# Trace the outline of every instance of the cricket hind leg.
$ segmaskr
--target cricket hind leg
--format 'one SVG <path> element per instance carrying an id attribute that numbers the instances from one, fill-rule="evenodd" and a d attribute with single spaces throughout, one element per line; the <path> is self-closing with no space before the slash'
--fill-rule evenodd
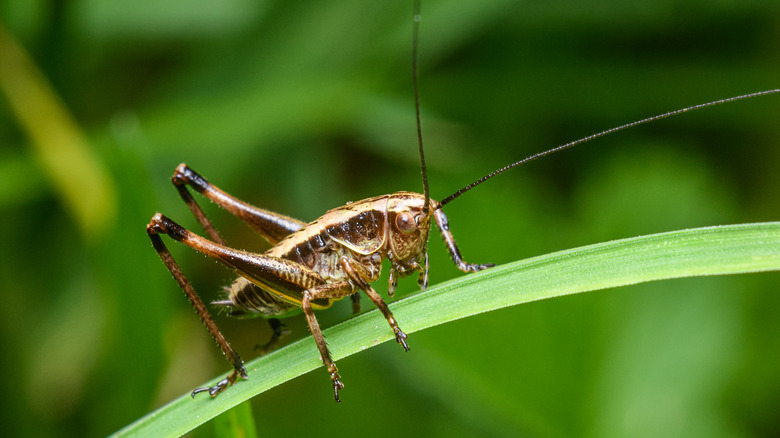
<path id="1" fill-rule="evenodd" d="M 197 389 L 193 394 L 208 391 L 213 397 L 235 382 L 238 377 L 247 377 L 240 359 L 219 330 L 200 299 L 171 257 L 160 236 L 163 233 L 175 240 L 224 264 L 241 276 L 253 282 L 271 285 L 287 291 L 291 294 L 300 293 L 308 309 L 307 318 L 325 362 L 332 374 L 336 398 L 341 385 L 338 374 L 313 314 L 312 299 L 317 307 L 329 305 L 331 299 L 342 298 L 354 292 L 354 288 L 348 281 L 326 284 L 320 275 L 304 266 L 289 260 L 234 249 L 214 242 L 193 233 L 160 213 L 156 213 L 146 229 L 161 257 L 180 284 L 212 335 L 234 366 L 234 372 L 214 387 Z M 311 290 L 322 292 L 312 296 Z"/>
<path id="2" fill-rule="evenodd" d="M 259 208 L 233 197 L 210 183 L 203 177 L 188 166 L 182 162 L 176 169 L 171 179 L 179 194 L 205 231 L 211 240 L 224 245 L 224 242 L 211 222 L 185 186 L 190 186 L 205 197 L 237 217 L 252 227 L 270 243 L 274 245 L 290 234 L 304 227 L 306 223 L 290 217 Z"/>
<path id="3" fill-rule="evenodd" d="M 192 392 L 192 397 L 201 392 L 207 392 L 213 397 L 233 384 L 240 378 L 244 379 L 248 377 L 241 358 L 229 343 L 219 329 L 192 285 L 183 273 L 159 235 L 168 233 L 162 226 L 157 213 L 147 226 L 147 232 L 155 249 L 163 262 L 187 296 L 191 304 L 214 339 L 234 368 L 229 375 L 214 386 L 207 388 L 198 388 Z"/>

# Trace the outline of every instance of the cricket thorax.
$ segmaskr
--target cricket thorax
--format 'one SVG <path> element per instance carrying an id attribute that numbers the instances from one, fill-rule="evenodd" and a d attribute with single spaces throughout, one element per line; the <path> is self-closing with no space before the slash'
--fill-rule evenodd
<path id="1" fill-rule="evenodd" d="M 297 232 L 292 234 L 265 254 L 291 260 L 318 272 L 327 282 L 347 278 L 341 267 L 341 258 L 346 257 L 359 261 L 371 271 L 371 280 L 377 279 L 381 272 L 381 260 L 386 257 L 399 269 L 399 273 L 411 270 L 415 264 L 422 260 L 421 253 L 425 251 L 430 225 L 429 219 L 420 225 L 415 222 L 421 215 L 423 202 L 422 195 L 410 192 L 400 192 L 393 194 L 371 198 L 351 203 L 341 208 L 330 210 L 321 217 Z M 399 230 L 399 224 L 408 228 Z"/>

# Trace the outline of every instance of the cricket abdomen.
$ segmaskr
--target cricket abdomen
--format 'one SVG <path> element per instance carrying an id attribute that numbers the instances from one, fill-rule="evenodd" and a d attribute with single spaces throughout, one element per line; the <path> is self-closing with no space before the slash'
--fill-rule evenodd
<path id="1" fill-rule="evenodd" d="M 225 307 L 229 309 L 229 314 L 236 317 L 249 316 L 261 316 L 271 318 L 281 318 L 301 309 L 298 305 L 278 298 L 269 292 L 254 284 L 244 277 L 238 277 L 230 286 L 226 288 L 227 295 L 225 300 L 212 302 L 212 304 Z"/>

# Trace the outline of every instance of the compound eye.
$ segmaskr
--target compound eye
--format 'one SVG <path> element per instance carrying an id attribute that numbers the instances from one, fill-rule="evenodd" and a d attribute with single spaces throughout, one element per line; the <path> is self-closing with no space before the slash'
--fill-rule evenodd
<path id="1" fill-rule="evenodd" d="M 401 231 L 405 233 L 410 233 L 416 230 L 416 225 L 415 220 L 412 214 L 408 212 L 402 212 L 397 214 L 395 222 L 397 228 Z"/>

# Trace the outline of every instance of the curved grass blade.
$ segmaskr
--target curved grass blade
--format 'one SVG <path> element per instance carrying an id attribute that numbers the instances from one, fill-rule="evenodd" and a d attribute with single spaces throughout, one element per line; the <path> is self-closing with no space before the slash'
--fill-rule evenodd
<path id="1" fill-rule="evenodd" d="M 523 303 L 570 294 L 665 279 L 780 270 L 780 222 L 702 228 L 670 232 L 602 243 L 554 253 L 511 263 L 440 284 L 426 291 L 391 304 L 391 308 L 407 333 L 477 314 Z M 199 397 L 194 400 L 185 395 L 119 431 L 114 436 L 179 436 L 238 404 L 273 387 L 321 366 L 313 339 L 308 337 L 246 364 L 250 379 L 239 383 L 214 399 Z M 325 331 L 335 360 L 342 358 L 394 338 L 378 311 L 374 310 L 345 321 Z"/>

